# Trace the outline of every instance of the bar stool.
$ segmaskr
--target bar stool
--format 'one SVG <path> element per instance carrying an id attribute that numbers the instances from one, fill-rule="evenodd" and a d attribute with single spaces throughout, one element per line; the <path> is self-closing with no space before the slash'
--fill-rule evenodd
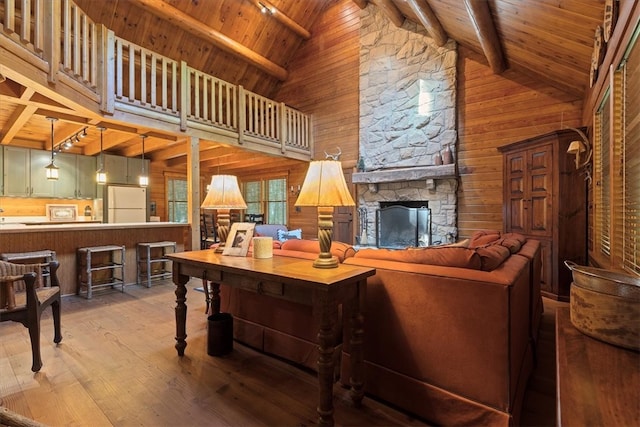
<path id="1" fill-rule="evenodd" d="M 121 286 L 121 291 L 124 292 L 125 282 L 124 270 L 125 264 L 125 246 L 115 245 L 107 245 L 103 246 L 85 247 L 77 249 L 78 286 L 78 294 L 81 294 L 84 289 L 86 289 L 86 298 L 91 300 L 94 287 L 110 287 Z"/>
<path id="2" fill-rule="evenodd" d="M 176 242 L 172 241 L 160 241 L 158 242 L 146 242 L 137 244 L 137 275 L 136 284 L 142 284 L 143 278 L 146 283 L 146 287 L 150 288 L 152 279 L 165 279 L 171 277 L 172 271 L 168 267 L 171 262 L 165 255 L 169 253 L 176 253 Z"/>

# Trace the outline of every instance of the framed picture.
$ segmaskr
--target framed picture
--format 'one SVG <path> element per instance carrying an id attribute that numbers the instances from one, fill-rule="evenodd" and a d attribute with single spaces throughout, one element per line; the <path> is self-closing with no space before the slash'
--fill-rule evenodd
<path id="1" fill-rule="evenodd" d="M 223 249 L 223 255 L 242 256 L 246 256 L 248 251 L 251 239 L 252 239 L 255 226 L 255 223 L 236 222 L 232 224 L 231 228 Z"/>
<path id="2" fill-rule="evenodd" d="M 46 204 L 47 219 L 52 222 L 57 221 L 61 222 L 76 221 L 77 219 L 77 205 L 53 204 Z"/>

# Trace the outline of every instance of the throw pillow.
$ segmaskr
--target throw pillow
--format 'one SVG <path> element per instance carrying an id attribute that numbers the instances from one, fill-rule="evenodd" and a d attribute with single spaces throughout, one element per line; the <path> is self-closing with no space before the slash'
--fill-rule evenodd
<path id="1" fill-rule="evenodd" d="M 476 251 L 481 259 L 481 269 L 484 271 L 491 271 L 500 266 L 505 260 L 511 256 L 510 249 L 499 244 L 490 244 L 485 246 L 476 248 Z"/>
<path id="2" fill-rule="evenodd" d="M 278 239 L 279 241 L 283 242 L 290 239 L 302 239 L 301 234 L 302 230 L 300 229 L 297 229 L 293 230 L 289 230 L 287 231 L 283 230 L 279 230 L 277 231 Z"/>

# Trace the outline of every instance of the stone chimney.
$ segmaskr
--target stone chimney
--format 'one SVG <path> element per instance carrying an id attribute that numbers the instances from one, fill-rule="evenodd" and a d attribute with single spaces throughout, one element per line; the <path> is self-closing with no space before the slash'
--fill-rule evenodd
<path id="1" fill-rule="evenodd" d="M 457 52 L 455 42 L 449 41 L 444 47 L 437 47 L 421 26 L 407 22 L 400 28 L 395 27 L 377 7 L 367 7 L 361 11 L 360 50 L 360 98 L 359 165 L 364 167 L 352 176 L 354 183 L 360 184 L 358 205 L 361 216 L 369 218 L 366 225 L 361 221 L 359 236 L 364 232 L 369 245 L 376 242 L 376 214 L 381 202 L 395 201 L 400 202 L 427 201 L 431 212 L 432 243 L 448 243 L 457 237 L 457 178 L 456 155 L 457 132 L 456 119 L 456 72 Z"/>

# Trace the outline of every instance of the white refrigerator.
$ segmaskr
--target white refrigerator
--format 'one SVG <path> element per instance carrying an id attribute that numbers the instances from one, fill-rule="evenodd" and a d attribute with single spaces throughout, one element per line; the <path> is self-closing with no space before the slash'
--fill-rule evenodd
<path id="1" fill-rule="evenodd" d="M 126 223 L 147 222 L 147 188 L 131 186 L 108 186 L 107 191 L 107 223 Z"/>

